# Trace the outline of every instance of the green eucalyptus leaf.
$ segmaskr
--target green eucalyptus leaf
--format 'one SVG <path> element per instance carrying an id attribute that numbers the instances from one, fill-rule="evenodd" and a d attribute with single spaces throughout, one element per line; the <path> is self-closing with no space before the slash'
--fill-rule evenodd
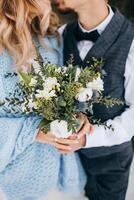
<path id="1" fill-rule="evenodd" d="M 24 73 L 25 72 L 19 72 L 19 75 L 20 77 L 26 85 L 30 85 L 28 84 L 30 83 L 32 78 L 33 78 L 33 75 Z"/>
<path id="2" fill-rule="evenodd" d="M 42 129 L 46 128 L 45 129 L 49 127 L 50 125 L 50 121 L 45 119 L 42 119 L 38 127 L 38 128 Z"/>
<path id="3" fill-rule="evenodd" d="M 59 97 L 57 101 L 57 106 L 61 107 L 59 106 L 63 107 L 66 107 L 66 102 L 63 97 Z"/>

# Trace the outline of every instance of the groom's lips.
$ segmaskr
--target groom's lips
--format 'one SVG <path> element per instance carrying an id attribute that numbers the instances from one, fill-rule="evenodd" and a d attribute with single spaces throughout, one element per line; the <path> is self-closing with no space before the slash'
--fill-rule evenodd
<path id="1" fill-rule="evenodd" d="M 55 0 L 52 2 L 58 6 L 65 4 L 64 3 L 64 1 L 62 0 Z"/>

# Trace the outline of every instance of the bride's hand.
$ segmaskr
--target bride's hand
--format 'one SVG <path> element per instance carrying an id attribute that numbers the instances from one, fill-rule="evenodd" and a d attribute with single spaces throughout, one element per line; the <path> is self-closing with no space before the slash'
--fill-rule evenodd
<path id="1" fill-rule="evenodd" d="M 92 124 L 90 123 L 85 115 L 81 114 L 79 117 L 80 120 L 82 124 L 81 127 L 77 133 L 71 136 L 67 139 L 57 139 L 57 143 L 60 144 L 61 144 L 65 147 L 67 146 L 65 145 L 69 145 L 70 149 L 71 150 L 62 149 L 58 148 L 58 151 L 62 154 L 66 154 L 71 153 L 78 150 L 82 148 L 86 145 L 86 135 L 88 134 L 92 134 L 94 132 L 94 128 Z"/>
<path id="2" fill-rule="evenodd" d="M 58 144 L 57 141 L 58 140 L 55 136 L 55 135 L 50 132 L 49 132 L 46 134 L 42 131 L 40 129 L 36 137 L 36 141 L 42 143 L 46 144 L 50 144 L 54 146 L 55 148 L 68 151 L 72 149 L 69 147 L 71 146 L 67 145 Z"/>
<path id="3" fill-rule="evenodd" d="M 55 140 L 55 136 L 51 133 L 49 132 L 46 134 L 42 131 L 40 129 L 36 137 L 36 141 L 42 143 L 52 144 Z"/>

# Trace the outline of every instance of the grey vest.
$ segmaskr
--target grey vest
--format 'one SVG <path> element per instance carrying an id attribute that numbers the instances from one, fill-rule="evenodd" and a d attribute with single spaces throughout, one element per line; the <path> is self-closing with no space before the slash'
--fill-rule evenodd
<path id="1" fill-rule="evenodd" d="M 98 58 L 103 57 L 105 60 L 105 64 L 104 68 L 107 74 L 104 79 L 104 95 L 110 95 L 111 97 L 118 98 L 124 100 L 124 90 L 125 92 L 124 83 L 124 75 L 127 57 L 134 37 L 134 25 L 125 18 L 119 11 L 114 8 L 115 13 L 111 21 L 88 53 L 83 62 L 81 59 L 77 47 L 77 42 L 75 38 L 74 32 L 77 25 L 77 21 L 68 24 L 63 33 L 64 39 L 64 65 L 69 59 L 71 54 L 73 54 L 75 64 L 83 67 L 87 66 L 87 63 L 90 62 L 91 58 L 94 57 Z M 103 123 L 108 120 L 120 115 L 126 108 L 126 105 L 120 106 L 115 106 L 111 108 L 107 108 L 104 106 L 96 104 L 94 107 L 94 117 L 101 119 Z M 131 144 L 129 141 L 120 145 L 116 145 L 111 147 L 99 147 L 84 149 L 81 150 L 81 154 L 82 153 L 89 157 L 95 157 L 102 156 L 110 154 L 121 151 L 127 146 Z M 115 134 L 114 132 L 110 134 Z"/>

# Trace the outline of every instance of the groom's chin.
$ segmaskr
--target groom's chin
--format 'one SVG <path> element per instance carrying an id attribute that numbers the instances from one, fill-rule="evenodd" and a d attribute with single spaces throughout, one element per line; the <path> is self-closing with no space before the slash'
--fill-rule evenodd
<path id="1" fill-rule="evenodd" d="M 72 9 L 64 7 L 65 6 L 57 6 L 57 9 L 60 14 L 65 14 L 66 15 L 67 14 L 74 13 L 74 11 Z"/>
<path id="2" fill-rule="evenodd" d="M 53 4 L 56 9 L 57 11 L 58 9 L 59 14 L 65 14 L 66 15 L 67 14 L 74 13 L 74 11 L 72 9 L 68 8 L 63 4 L 65 3 L 58 3 L 55 1 L 53 1 Z"/>
<path id="3" fill-rule="evenodd" d="M 70 9 L 65 8 L 67 9 L 62 9 L 58 8 L 58 12 L 63 15 L 74 13 L 74 11 Z"/>

